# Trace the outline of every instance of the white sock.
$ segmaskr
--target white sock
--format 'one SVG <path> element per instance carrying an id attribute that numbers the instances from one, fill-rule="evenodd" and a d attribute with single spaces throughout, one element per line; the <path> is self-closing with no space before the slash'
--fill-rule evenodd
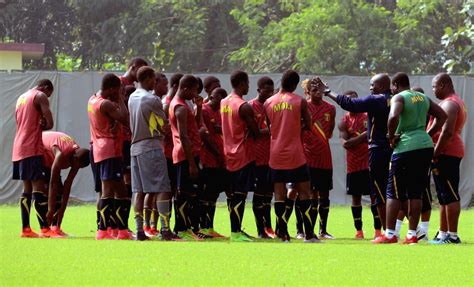
<path id="1" fill-rule="evenodd" d="M 385 236 L 389 239 L 393 238 L 395 235 L 395 230 L 387 229 L 385 232 Z"/>
<path id="2" fill-rule="evenodd" d="M 428 234 L 429 225 L 429 221 L 422 221 L 419 226 L 420 228 L 424 233 Z"/>
<path id="3" fill-rule="evenodd" d="M 415 236 L 416 238 L 416 230 L 408 230 L 407 235 L 408 238 L 411 238 Z"/>
<path id="4" fill-rule="evenodd" d="M 454 239 L 456 240 L 458 237 L 457 232 L 454 232 L 448 231 L 449 236 Z"/>
<path id="5" fill-rule="evenodd" d="M 448 234 L 448 233 L 443 231 L 439 231 L 437 237 L 437 239 L 443 240 L 446 239 L 446 238 Z"/>
<path id="6" fill-rule="evenodd" d="M 398 220 L 397 218 L 395 230 L 395 234 L 396 234 L 398 238 L 399 236 L 401 227 L 403 223 L 403 221 L 402 220 Z"/>

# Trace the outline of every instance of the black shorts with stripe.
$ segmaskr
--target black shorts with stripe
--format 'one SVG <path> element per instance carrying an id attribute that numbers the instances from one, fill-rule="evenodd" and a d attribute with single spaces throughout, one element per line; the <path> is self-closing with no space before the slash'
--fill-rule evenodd
<path id="1" fill-rule="evenodd" d="M 369 170 L 371 182 L 370 183 L 371 193 L 375 200 L 375 204 L 385 204 L 386 198 L 386 192 L 388 177 L 390 162 L 392 154 L 392 149 L 387 147 L 377 147 L 369 149 Z"/>
<path id="2" fill-rule="evenodd" d="M 333 189 L 333 171 L 334 170 L 330 169 L 310 168 L 312 167 L 309 168 L 311 186 L 312 190 L 321 191 L 329 191 Z"/>
<path id="3" fill-rule="evenodd" d="M 451 156 L 442 155 L 437 158 L 437 161 L 432 163 L 431 171 L 435 183 L 438 200 L 441 205 L 446 205 L 460 200 L 459 193 L 460 169 L 460 163 L 462 158 L 455 157 Z"/>
<path id="4" fill-rule="evenodd" d="M 356 171 L 357 172 L 348 173 L 346 177 L 346 193 L 349 195 L 356 196 L 369 195 L 370 193 L 370 178 L 369 171 L 367 168 L 366 170 Z"/>
<path id="5" fill-rule="evenodd" d="M 422 199 L 423 194 L 426 192 L 427 182 L 427 174 L 428 176 L 433 153 L 433 148 L 426 148 L 424 149 L 419 149 L 397 154 L 393 154 L 389 174 L 387 189 L 387 198 L 404 201 L 408 199 Z"/>

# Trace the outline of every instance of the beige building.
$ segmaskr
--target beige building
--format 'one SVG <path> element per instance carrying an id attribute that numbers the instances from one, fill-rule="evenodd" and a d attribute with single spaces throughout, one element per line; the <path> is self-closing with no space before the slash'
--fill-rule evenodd
<path id="1" fill-rule="evenodd" d="M 29 43 L 0 43 L 0 70 L 5 70 L 9 71 L 14 70 L 22 70 L 23 68 L 22 63 L 24 59 L 41 59 L 44 53 L 45 48 L 45 44 Z"/>

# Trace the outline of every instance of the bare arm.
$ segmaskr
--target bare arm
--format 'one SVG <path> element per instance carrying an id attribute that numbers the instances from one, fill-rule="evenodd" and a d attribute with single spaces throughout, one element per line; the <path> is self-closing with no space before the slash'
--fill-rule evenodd
<path id="1" fill-rule="evenodd" d="M 332 138 L 334 129 L 335 127 L 335 114 L 336 116 L 335 108 L 331 111 L 330 118 L 330 124 L 329 129 L 330 133 L 327 138 L 329 139 Z"/>
<path id="2" fill-rule="evenodd" d="M 307 106 L 307 101 L 303 99 L 301 103 L 301 114 L 303 121 L 304 125 L 303 129 L 308 130 L 310 130 L 312 125 L 312 121 Z"/>
<path id="3" fill-rule="evenodd" d="M 253 109 L 250 104 L 246 103 L 245 103 L 240 106 L 239 110 L 239 114 L 241 118 L 246 124 L 252 136 L 252 137 L 256 138 L 260 133 L 260 131 L 256 122 Z"/>
<path id="4" fill-rule="evenodd" d="M 203 99 L 201 96 L 197 96 L 194 100 L 194 102 L 196 105 L 195 117 L 198 127 L 201 127 L 202 123 L 203 125 L 202 109 Z"/>
<path id="5" fill-rule="evenodd" d="M 190 140 L 188 136 L 187 129 L 187 112 L 185 107 L 181 106 L 176 106 L 174 111 L 177 121 L 177 126 L 181 143 L 187 160 L 189 164 L 189 168 L 190 176 L 194 178 L 198 177 L 198 171 L 194 159 L 192 152 L 192 148 Z"/>
<path id="6" fill-rule="evenodd" d="M 35 105 L 37 109 L 38 109 L 42 116 L 42 119 L 40 125 L 42 126 L 42 130 L 49 130 L 53 128 L 54 124 L 52 113 L 50 109 L 49 101 L 47 95 L 41 92 L 36 95 L 36 96 L 34 100 Z"/>
<path id="7" fill-rule="evenodd" d="M 388 136 L 390 143 L 393 149 L 396 146 L 399 139 L 400 138 L 395 135 L 395 133 L 397 129 L 400 115 L 403 110 L 404 104 L 403 97 L 399 96 L 401 95 L 395 95 L 391 100 L 391 106 L 388 120 L 387 124 L 388 132 Z"/>
<path id="8" fill-rule="evenodd" d="M 434 157 L 439 156 L 449 143 L 455 132 L 455 127 L 457 118 L 457 114 L 460 107 L 456 104 L 448 101 L 443 104 L 441 108 L 443 109 L 447 116 L 447 119 L 442 127 L 440 136 L 434 150 Z M 439 121 L 438 117 L 435 121 Z"/>
<path id="9" fill-rule="evenodd" d="M 48 196 L 48 206 L 47 219 L 50 224 L 52 221 L 54 214 L 56 202 L 56 198 L 59 191 L 60 185 L 59 185 L 61 170 L 61 166 L 63 166 L 67 159 L 56 147 L 53 147 L 53 151 L 55 156 L 51 169 L 51 173 L 50 178 Z"/>
<path id="10" fill-rule="evenodd" d="M 447 116 L 444 110 L 437 104 L 430 100 L 430 107 L 428 113 L 430 115 L 434 117 L 435 117 L 433 124 L 429 127 L 428 134 L 432 137 L 441 129 L 446 121 L 447 117 Z"/>
<path id="11" fill-rule="evenodd" d="M 100 108 L 100 111 L 107 115 L 109 117 L 113 120 L 117 121 L 125 125 L 128 125 L 128 114 L 127 109 L 123 101 L 124 100 L 119 100 L 118 103 L 113 102 L 109 100 L 105 100 L 102 104 Z"/>

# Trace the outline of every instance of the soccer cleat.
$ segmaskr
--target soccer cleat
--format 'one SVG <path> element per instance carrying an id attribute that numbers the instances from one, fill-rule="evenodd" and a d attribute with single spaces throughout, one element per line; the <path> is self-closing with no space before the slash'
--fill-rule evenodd
<path id="1" fill-rule="evenodd" d="M 445 239 L 439 239 L 436 241 L 433 240 L 428 243 L 436 245 L 447 244 L 461 244 L 461 241 L 459 237 L 458 237 L 455 239 L 448 235 Z"/>
<path id="2" fill-rule="evenodd" d="M 97 240 L 111 240 L 116 239 L 106 230 L 97 230 L 96 239 Z"/>
<path id="3" fill-rule="evenodd" d="M 378 236 L 379 237 L 383 235 L 383 232 L 379 229 L 375 229 L 374 238 L 375 240 Z"/>
<path id="4" fill-rule="evenodd" d="M 183 241 L 182 239 L 171 231 L 169 230 L 162 230 L 160 233 L 160 239 L 163 241 Z"/>
<path id="5" fill-rule="evenodd" d="M 133 235 L 126 229 L 122 230 L 119 230 L 118 232 L 117 239 L 120 240 L 131 240 L 133 239 Z"/>
<path id="6" fill-rule="evenodd" d="M 153 226 L 153 227 L 150 228 L 150 233 L 154 235 L 155 237 L 159 235 L 161 233 L 156 229 L 157 228 Z"/>
<path id="7" fill-rule="evenodd" d="M 39 236 L 38 234 L 33 231 L 30 227 L 24 227 L 20 235 L 20 237 L 25 238 L 38 238 Z"/>
<path id="8" fill-rule="evenodd" d="M 289 234 L 282 234 L 284 235 L 280 235 L 279 237 L 283 243 L 290 243 L 290 238 Z"/>
<path id="9" fill-rule="evenodd" d="M 143 231 L 138 231 L 136 234 L 135 240 L 140 241 L 150 240 L 150 238 L 146 236 L 145 232 Z"/>
<path id="10" fill-rule="evenodd" d="M 207 230 L 200 230 L 194 233 L 194 234 L 198 237 L 202 239 L 209 239 L 213 238 L 213 236 L 208 234 L 207 235 Z"/>
<path id="11" fill-rule="evenodd" d="M 391 244 L 399 242 L 396 236 L 394 236 L 390 239 L 385 236 L 386 235 L 382 235 L 372 240 L 372 243 L 377 244 Z"/>
<path id="12" fill-rule="evenodd" d="M 407 235 L 402 243 L 403 244 L 409 244 L 407 245 L 417 244 L 418 242 L 417 236 L 416 235 L 414 236 L 409 237 Z"/>
<path id="13" fill-rule="evenodd" d="M 230 241 L 233 242 L 252 242 L 253 240 L 247 236 L 244 232 L 240 231 L 242 232 L 232 232 L 230 237 Z"/>
<path id="14" fill-rule="evenodd" d="M 208 234 L 214 237 L 215 238 L 227 238 L 227 237 L 217 232 L 212 228 L 209 228 L 208 230 Z"/>
<path id="15" fill-rule="evenodd" d="M 51 226 L 50 231 L 50 238 L 64 238 L 66 237 L 59 228 L 60 227 L 55 226 Z"/>
<path id="16" fill-rule="evenodd" d="M 296 239 L 300 240 L 305 238 L 305 234 L 302 232 L 297 232 L 296 237 L 295 235 L 295 239 Z"/>
<path id="17" fill-rule="evenodd" d="M 110 227 L 109 228 L 108 226 L 107 231 L 111 237 L 116 238 L 117 238 L 118 234 L 118 232 L 119 230 L 115 228 L 116 229 L 114 229 Z"/>
<path id="18" fill-rule="evenodd" d="M 271 227 L 266 227 L 265 226 L 264 231 L 268 237 L 273 239 L 276 238 L 277 238 L 277 237 L 274 231 Z"/>
<path id="19" fill-rule="evenodd" d="M 314 235 L 309 238 L 304 238 L 304 241 L 302 242 L 307 243 L 321 243 L 323 242 L 319 239 L 318 238 L 316 235 Z"/>
<path id="20" fill-rule="evenodd" d="M 256 238 L 252 236 L 247 233 L 243 230 L 239 231 L 244 235 L 248 237 L 248 238 L 252 240 Z"/>
<path id="21" fill-rule="evenodd" d="M 146 236 L 150 238 L 156 237 L 158 233 L 155 227 L 154 229 L 153 229 L 149 227 L 143 227 L 143 230 Z"/>
<path id="22" fill-rule="evenodd" d="M 191 230 L 187 230 L 187 231 L 180 232 L 179 231 L 177 235 L 184 240 L 188 241 L 202 241 L 203 239 L 198 236 Z"/>
<path id="23" fill-rule="evenodd" d="M 416 231 L 416 236 L 418 241 L 424 240 L 422 241 L 428 241 L 428 235 L 425 231 L 418 227 Z"/>
<path id="24" fill-rule="evenodd" d="M 364 238 L 364 234 L 362 230 L 358 230 L 356 233 L 355 238 L 357 240 L 363 240 Z"/>
<path id="25" fill-rule="evenodd" d="M 41 228 L 41 230 L 39 236 L 41 238 L 49 238 L 51 236 L 51 232 L 50 228 Z"/>
<path id="26" fill-rule="evenodd" d="M 259 239 L 271 239 L 271 237 L 266 234 L 268 233 L 264 232 L 263 233 L 259 233 L 258 236 Z"/>
<path id="27" fill-rule="evenodd" d="M 319 238 L 322 239 L 328 239 L 332 240 L 336 238 L 330 234 L 326 232 L 320 232 L 319 234 Z"/>

